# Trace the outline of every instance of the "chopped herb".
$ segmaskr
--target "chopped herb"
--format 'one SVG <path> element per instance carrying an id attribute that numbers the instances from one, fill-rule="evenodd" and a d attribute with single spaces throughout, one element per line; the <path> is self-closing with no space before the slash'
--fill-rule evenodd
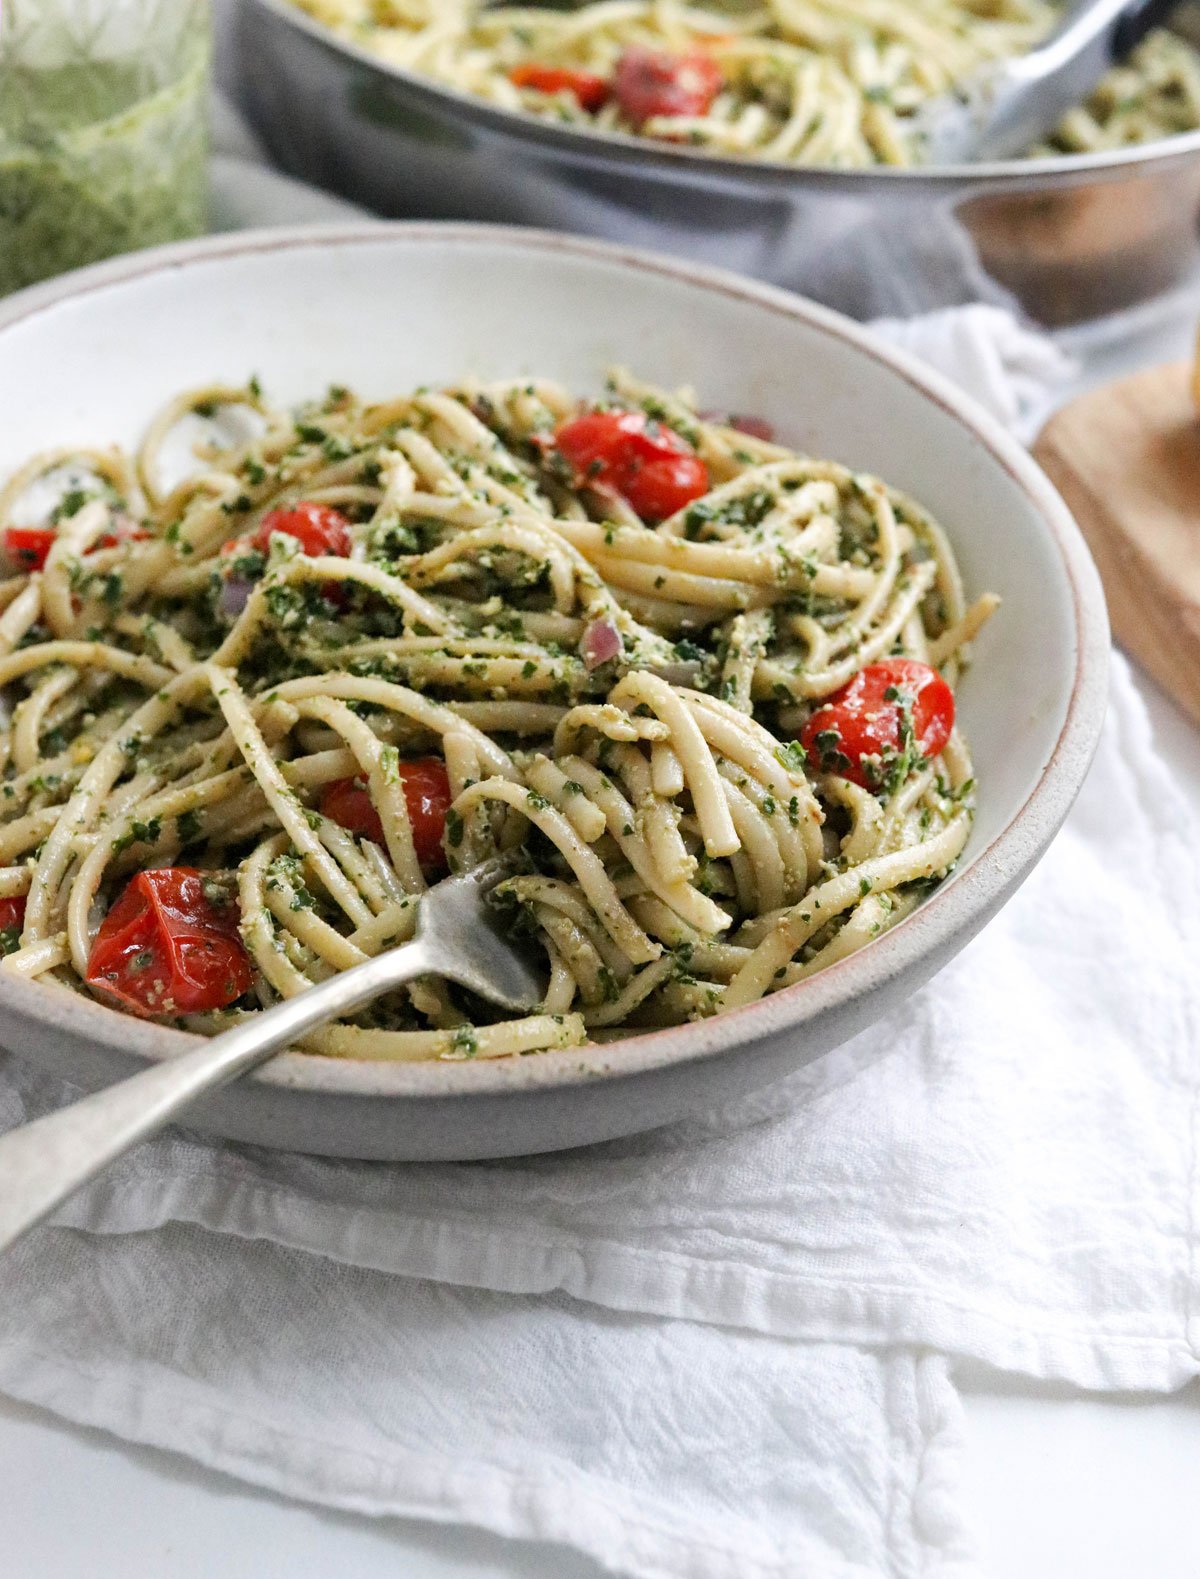
<path id="1" fill-rule="evenodd" d="M 200 836 L 203 825 L 203 819 L 198 809 L 192 808 L 178 815 L 176 819 L 176 830 L 181 846 L 186 846 L 196 841 Z"/>
<path id="2" fill-rule="evenodd" d="M 114 854 L 118 854 L 136 844 L 154 845 L 159 841 L 162 829 L 161 820 L 155 816 L 144 822 L 137 820 L 132 821 L 124 833 L 114 840 L 111 847 Z"/>

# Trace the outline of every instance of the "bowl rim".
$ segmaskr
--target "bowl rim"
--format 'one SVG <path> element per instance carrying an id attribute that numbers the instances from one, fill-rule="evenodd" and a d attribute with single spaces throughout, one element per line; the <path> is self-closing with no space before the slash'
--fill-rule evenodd
<path id="1" fill-rule="evenodd" d="M 589 164 L 635 166 L 693 182 L 720 182 L 732 185 L 786 186 L 796 184 L 833 188 L 878 188 L 881 192 L 920 188 L 936 191 L 979 183 L 989 190 L 1063 184 L 1088 177 L 1116 176 L 1143 165 L 1162 166 L 1191 161 L 1200 151 L 1200 130 L 1175 134 L 1145 143 L 1091 152 L 924 167 L 800 165 L 771 160 L 741 159 L 622 133 L 559 122 L 510 110 L 387 60 L 307 14 L 289 0 L 251 0 L 254 5 L 331 51 L 405 88 L 414 97 L 513 140 L 538 143 Z"/>
<path id="2" fill-rule="evenodd" d="M 544 257 L 592 260 L 691 286 L 809 327 L 881 365 L 907 384 L 912 399 L 930 402 L 960 425 L 1026 496 L 1056 548 L 1071 597 L 1075 669 L 1062 727 L 1041 773 L 1019 808 L 990 842 L 898 925 L 862 949 L 788 989 L 717 1016 L 608 1043 L 540 1052 L 513 1059 L 411 1062 L 367 1061 L 282 1052 L 250 1078 L 269 1086 L 337 1095 L 439 1100 L 557 1089 L 625 1077 L 717 1055 L 789 1031 L 845 1006 L 950 947 L 959 931 L 971 936 L 1028 874 L 1062 824 L 1081 786 L 1098 742 L 1107 702 L 1109 643 L 1107 610 L 1097 570 L 1068 508 L 1029 453 L 969 395 L 910 355 L 884 345 L 861 326 L 826 307 L 729 272 L 615 244 L 522 228 L 461 223 L 373 222 L 244 231 L 178 243 L 102 263 L 18 293 L 0 306 L 0 363 L 8 332 L 62 306 L 117 286 L 227 259 L 383 245 L 513 249 Z M 62 986 L 12 978 L 3 982 L 5 1008 L 15 1019 L 146 1062 L 161 1061 L 204 1038 L 130 1017 Z"/>

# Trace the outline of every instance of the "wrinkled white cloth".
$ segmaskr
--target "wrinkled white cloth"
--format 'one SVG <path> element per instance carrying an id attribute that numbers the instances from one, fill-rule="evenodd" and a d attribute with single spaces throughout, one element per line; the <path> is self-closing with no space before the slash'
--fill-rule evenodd
<path id="1" fill-rule="evenodd" d="M 1002 307 L 982 303 L 963 307 L 947 308 L 909 319 L 877 318 L 872 327 L 892 344 L 923 359 L 970 392 L 998 420 L 1028 441 L 1036 435 L 1058 391 L 1079 369 L 1074 359 L 1045 335 L 1029 331 Z"/>
<path id="2" fill-rule="evenodd" d="M 619 1572 L 673 1579 L 876 1579 L 879 1575 L 974 1579 L 958 1517 L 959 1407 L 940 1358 L 788 1343 L 709 1325 L 605 1311 L 558 1296 L 533 1301 L 381 1275 L 279 1248 L 175 1227 L 111 1242 L 54 1229 L 18 1248 L 0 1303 L 0 1385 L 16 1396 L 134 1440 L 173 1449 L 273 1490 L 362 1512 L 467 1521 L 504 1535 L 569 1544 Z"/>
<path id="3" fill-rule="evenodd" d="M 1189 811 L 1155 753 L 1142 702 L 1118 660 L 1110 718 L 1094 771 L 1064 832 L 1020 895 L 952 965 L 889 1019 L 780 1086 L 668 1130 L 570 1156 L 464 1166 L 361 1166 L 220 1145 L 177 1131 L 140 1150 L 77 1199 L 6 1261 L 0 1315 L 0 1387 L 14 1396 L 293 1495 L 346 1508 L 469 1522 L 509 1535 L 568 1543 L 619 1572 L 665 1579 L 972 1579 L 955 1482 L 960 1426 L 948 1356 L 1093 1387 L 1171 1389 L 1197 1373 L 1195 1174 L 1200 887 Z M 995 309 L 980 307 L 889 330 L 1021 427 L 1065 368 L 1059 355 Z M 344 206 L 228 157 L 217 166 L 219 219 L 337 217 Z M 72 1093 L 11 1056 L 0 1063 L 0 1128 L 34 1117 Z"/>

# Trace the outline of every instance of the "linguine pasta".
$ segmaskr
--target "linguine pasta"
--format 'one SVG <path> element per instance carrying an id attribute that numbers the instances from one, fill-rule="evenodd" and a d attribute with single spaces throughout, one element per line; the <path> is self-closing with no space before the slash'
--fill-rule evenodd
<path id="1" fill-rule="evenodd" d="M 751 0 L 733 4 L 690 5 L 681 0 L 603 0 L 574 9 L 486 7 L 477 0 L 295 0 L 306 12 L 393 63 L 508 108 L 593 128 L 691 144 L 717 154 L 793 164 L 850 167 L 921 162 L 910 127 L 912 114 L 929 98 L 949 91 L 991 60 L 1025 53 L 1052 29 L 1062 9 L 1054 0 Z M 1079 153 L 1144 143 L 1200 127 L 1200 55 L 1182 39 L 1161 29 L 1148 36 L 1127 63 L 1109 72 L 1085 104 L 1070 112 L 1042 153 Z M 620 62 L 638 50 L 682 59 L 696 51 L 717 66 L 716 91 L 655 114 L 653 99 L 603 90 L 620 79 Z M 530 73 L 531 67 L 599 79 L 591 92 Z"/>
<path id="2" fill-rule="evenodd" d="M 208 1032 L 410 937 L 420 896 L 443 860 L 459 870 L 504 851 L 517 863 L 497 895 L 548 960 L 550 985 L 540 1013 L 510 1020 L 441 981 L 423 981 L 308 1039 L 307 1050 L 334 1056 L 403 1060 L 514 1055 L 708 1015 L 802 980 L 898 923 L 959 859 L 972 820 L 972 768 L 949 699 L 969 642 L 996 605 L 990 596 L 968 605 L 944 532 L 918 505 L 875 478 L 780 447 L 758 422 L 699 416 L 688 395 L 667 395 L 617 371 L 604 401 L 584 407 L 561 387 L 539 380 L 428 390 L 369 406 L 342 388 L 296 413 L 269 408 L 258 389 L 205 388 L 179 397 L 154 421 L 139 452 L 60 451 L 34 458 L 0 492 L 7 553 L 42 566 L 0 582 L 0 677 L 8 717 L 0 737 L 0 906 L 11 907 L 4 971 L 108 995 L 95 955 L 137 882 L 179 868 L 227 916 L 246 971 L 219 1008 L 192 1013 L 162 994 L 147 1001 L 161 1019 Z M 919 706 L 898 680 L 860 726 L 898 719 L 895 744 L 850 760 L 849 736 L 813 727 L 864 676 L 905 661 L 944 694 L 944 733 L 924 735 Z M 567 463 L 567 434 L 581 414 L 666 455 L 624 473 Z M 405 776 L 415 758 L 432 760 L 449 787 L 432 843 Z M 687 503 L 650 525 L 630 506 L 653 482 L 663 500 L 686 482 Z M 289 533 L 298 505 L 315 521 L 342 523 L 325 548 Z M 158 969 L 149 951 L 125 956 L 124 970 Z"/>

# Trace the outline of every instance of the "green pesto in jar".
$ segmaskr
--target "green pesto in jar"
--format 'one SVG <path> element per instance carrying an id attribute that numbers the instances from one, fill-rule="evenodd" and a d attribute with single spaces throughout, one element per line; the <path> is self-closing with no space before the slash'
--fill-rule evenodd
<path id="1" fill-rule="evenodd" d="M 135 249 L 196 235 L 205 229 L 207 198 L 207 39 L 191 39 L 170 82 L 148 90 L 140 67 L 122 59 L 88 61 L 50 67 L 0 66 L 0 295 L 72 268 Z"/>

